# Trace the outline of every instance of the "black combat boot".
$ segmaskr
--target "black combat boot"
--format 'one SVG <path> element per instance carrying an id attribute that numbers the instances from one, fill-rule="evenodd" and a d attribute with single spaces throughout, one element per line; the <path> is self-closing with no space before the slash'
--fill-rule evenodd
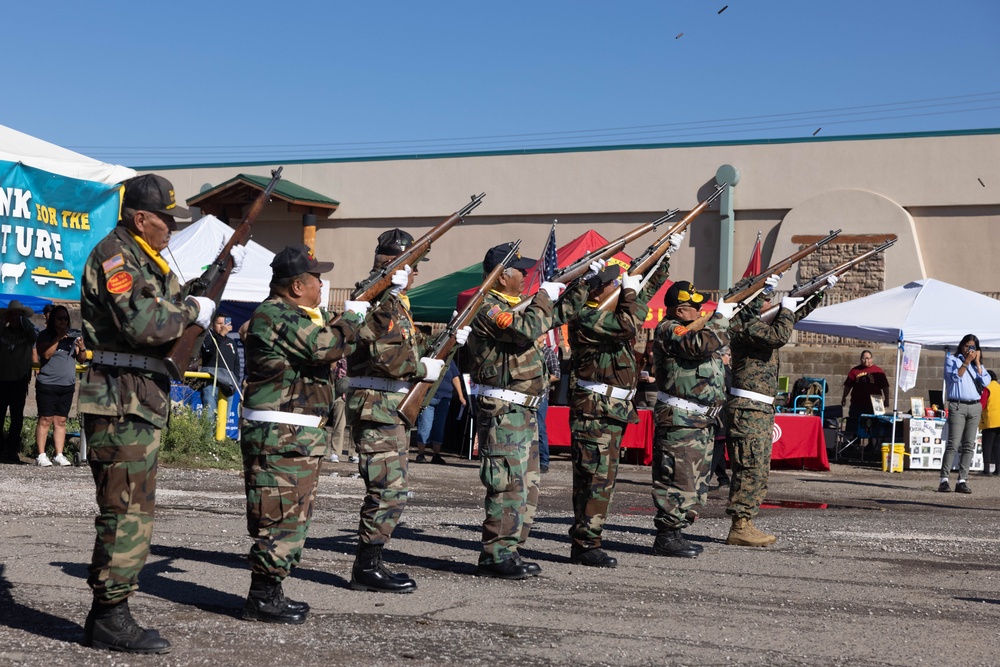
<path id="1" fill-rule="evenodd" d="M 384 566 L 381 560 L 382 545 L 359 543 L 356 559 L 352 568 L 351 589 L 362 591 L 400 593 L 411 593 L 417 589 L 416 582 L 407 576 L 393 573 Z"/>
<path id="2" fill-rule="evenodd" d="M 604 550 L 599 547 L 586 549 L 575 543 L 571 547 L 570 563 L 575 564 L 580 564 L 591 567 L 612 568 L 616 568 L 618 564 L 618 560 L 607 554 Z"/>
<path id="3" fill-rule="evenodd" d="M 247 620 L 253 620 L 273 623 L 298 624 L 305 622 L 309 610 L 308 605 L 291 601 L 284 597 L 280 581 L 276 582 L 264 575 L 252 572 L 251 586 L 243 610 L 242 619 Z"/>
<path id="4" fill-rule="evenodd" d="M 131 653 L 150 654 L 159 654 L 168 653 L 171 649 L 170 642 L 161 637 L 156 629 L 145 630 L 137 625 L 131 615 L 127 599 L 115 605 L 99 604 L 95 599 L 85 622 L 83 646 L 94 648 Z"/>
<path id="5" fill-rule="evenodd" d="M 523 567 L 530 576 L 539 576 L 541 573 L 541 567 L 535 562 L 523 560 L 519 552 L 515 552 L 513 559 L 516 564 Z"/>
<path id="6" fill-rule="evenodd" d="M 653 550 L 654 555 L 689 558 L 694 558 L 698 556 L 703 549 L 699 546 L 693 544 L 686 540 L 681 534 L 680 529 L 668 529 L 659 533 L 654 541 Z"/>

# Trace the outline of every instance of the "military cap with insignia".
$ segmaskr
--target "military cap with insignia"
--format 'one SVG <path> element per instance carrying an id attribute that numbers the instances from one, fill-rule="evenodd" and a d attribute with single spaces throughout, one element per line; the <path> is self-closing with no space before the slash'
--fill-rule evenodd
<path id="1" fill-rule="evenodd" d="M 700 306 L 705 300 L 704 295 L 698 293 L 691 282 L 687 281 L 677 281 L 670 286 L 664 298 L 665 306 L 669 308 L 675 308 L 682 305 L 688 305 L 694 308 L 700 308 Z"/>
<path id="2" fill-rule="evenodd" d="M 319 262 L 309 247 L 303 244 L 288 246 L 274 256 L 271 264 L 274 280 L 293 277 L 306 273 L 321 274 L 331 271 L 334 266 L 334 262 Z"/>
<path id="3" fill-rule="evenodd" d="M 124 182 L 125 189 L 122 201 L 122 207 L 136 210 L 148 211 L 176 218 L 186 219 L 191 217 L 190 210 L 177 205 L 173 186 L 167 179 L 155 174 L 145 174 L 128 180 Z"/>
<path id="4" fill-rule="evenodd" d="M 503 261 L 510 251 L 513 244 L 509 242 L 492 247 L 488 250 L 483 261 L 483 268 L 484 274 L 488 274 L 499 264 Z M 509 267 L 525 271 L 529 270 L 535 266 L 537 260 L 523 257 L 517 252 Z"/>

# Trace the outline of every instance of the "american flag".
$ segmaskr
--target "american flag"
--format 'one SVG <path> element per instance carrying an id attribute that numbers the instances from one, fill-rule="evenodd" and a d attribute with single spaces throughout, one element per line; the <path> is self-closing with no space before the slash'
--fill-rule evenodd
<path id="1" fill-rule="evenodd" d="M 552 280 L 558 268 L 558 262 L 555 229 L 557 224 L 553 222 L 546 244 L 542 259 L 542 279 L 547 282 Z"/>

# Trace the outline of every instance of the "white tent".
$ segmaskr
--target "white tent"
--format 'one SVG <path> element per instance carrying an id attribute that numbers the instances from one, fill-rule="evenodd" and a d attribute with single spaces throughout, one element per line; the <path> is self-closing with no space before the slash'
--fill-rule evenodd
<path id="1" fill-rule="evenodd" d="M 20 132 L 4 126 L 0 125 L 0 160 L 17 163 L 63 176 L 113 185 L 135 176 L 136 172 L 132 169 L 119 165 L 108 164 Z"/>

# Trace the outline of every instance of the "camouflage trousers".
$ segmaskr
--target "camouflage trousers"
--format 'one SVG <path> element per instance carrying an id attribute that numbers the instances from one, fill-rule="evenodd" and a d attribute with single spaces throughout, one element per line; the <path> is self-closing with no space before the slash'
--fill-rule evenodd
<path id="1" fill-rule="evenodd" d="M 774 417 L 766 412 L 726 407 L 725 414 L 729 426 L 727 447 L 732 470 L 729 503 L 726 512 L 733 517 L 751 519 L 756 516 L 767 492 L 772 446 Z"/>
<path id="2" fill-rule="evenodd" d="M 655 429 L 652 468 L 652 499 L 657 512 L 653 522 L 658 531 L 687 528 L 699 517 L 695 505 L 705 505 L 708 490 L 709 465 L 714 445 L 714 426 L 697 428 L 693 427 L 668 425 L 657 423 Z"/>
<path id="3" fill-rule="evenodd" d="M 585 549 L 601 547 L 601 535 L 613 496 L 619 460 L 620 447 L 626 424 L 612 420 L 577 418 L 571 419 L 573 474 L 573 494 L 574 522 L 569 531 L 574 543 Z"/>
<path id="4" fill-rule="evenodd" d="M 361 506 L 358 532 L 360 544 L 386 545 L 399 522 L 408 500 L 407 466 L 408 462 L 409 436 L 408 430 L 401 424 L 390 425 L 367 421 L 361 421 L 352 426 L 352 435 L 359 454 L 359 472 L 366 485 L 366 493 Z"/>
<path id="5" fill-rule="evenodd" d="M 84 430 L 89 448 L 90 466 L 95 483 L 98 514 L 95 520 L 96 536 L 88 580 L 96 602 L 115 605 L 128 597 L 138 588 L 138 577 L 148 557 L 153 528 L 158 452 L 162 432 L 148 422 L 137 417 L 111 418 L 84 414 Z"/>
<path id="6" fill-rule="evenodd" d="M 519 547 L 527 541 L 538 505 L 540 473 L 536 412 L 520 406 L 513 406 L 512 411 L 493 417 L 480 412 L 476 416 L 480 458 L 480 479 L 485 489 L 485 518 L 482 531 L 483 552 L 478 559 L 481 564 L 497 563 L 514 557 Z"/>
<path id="7" fill-rule="evenodd" d="M 299 564 L 311 522 L 322 457 L 274 453 L 261 455 L 243 454 L 246 499 L 247 531 L 253 542 L 248 555 L 252 572 L 263 575 L 274 581 L 282 581 Z"/>

